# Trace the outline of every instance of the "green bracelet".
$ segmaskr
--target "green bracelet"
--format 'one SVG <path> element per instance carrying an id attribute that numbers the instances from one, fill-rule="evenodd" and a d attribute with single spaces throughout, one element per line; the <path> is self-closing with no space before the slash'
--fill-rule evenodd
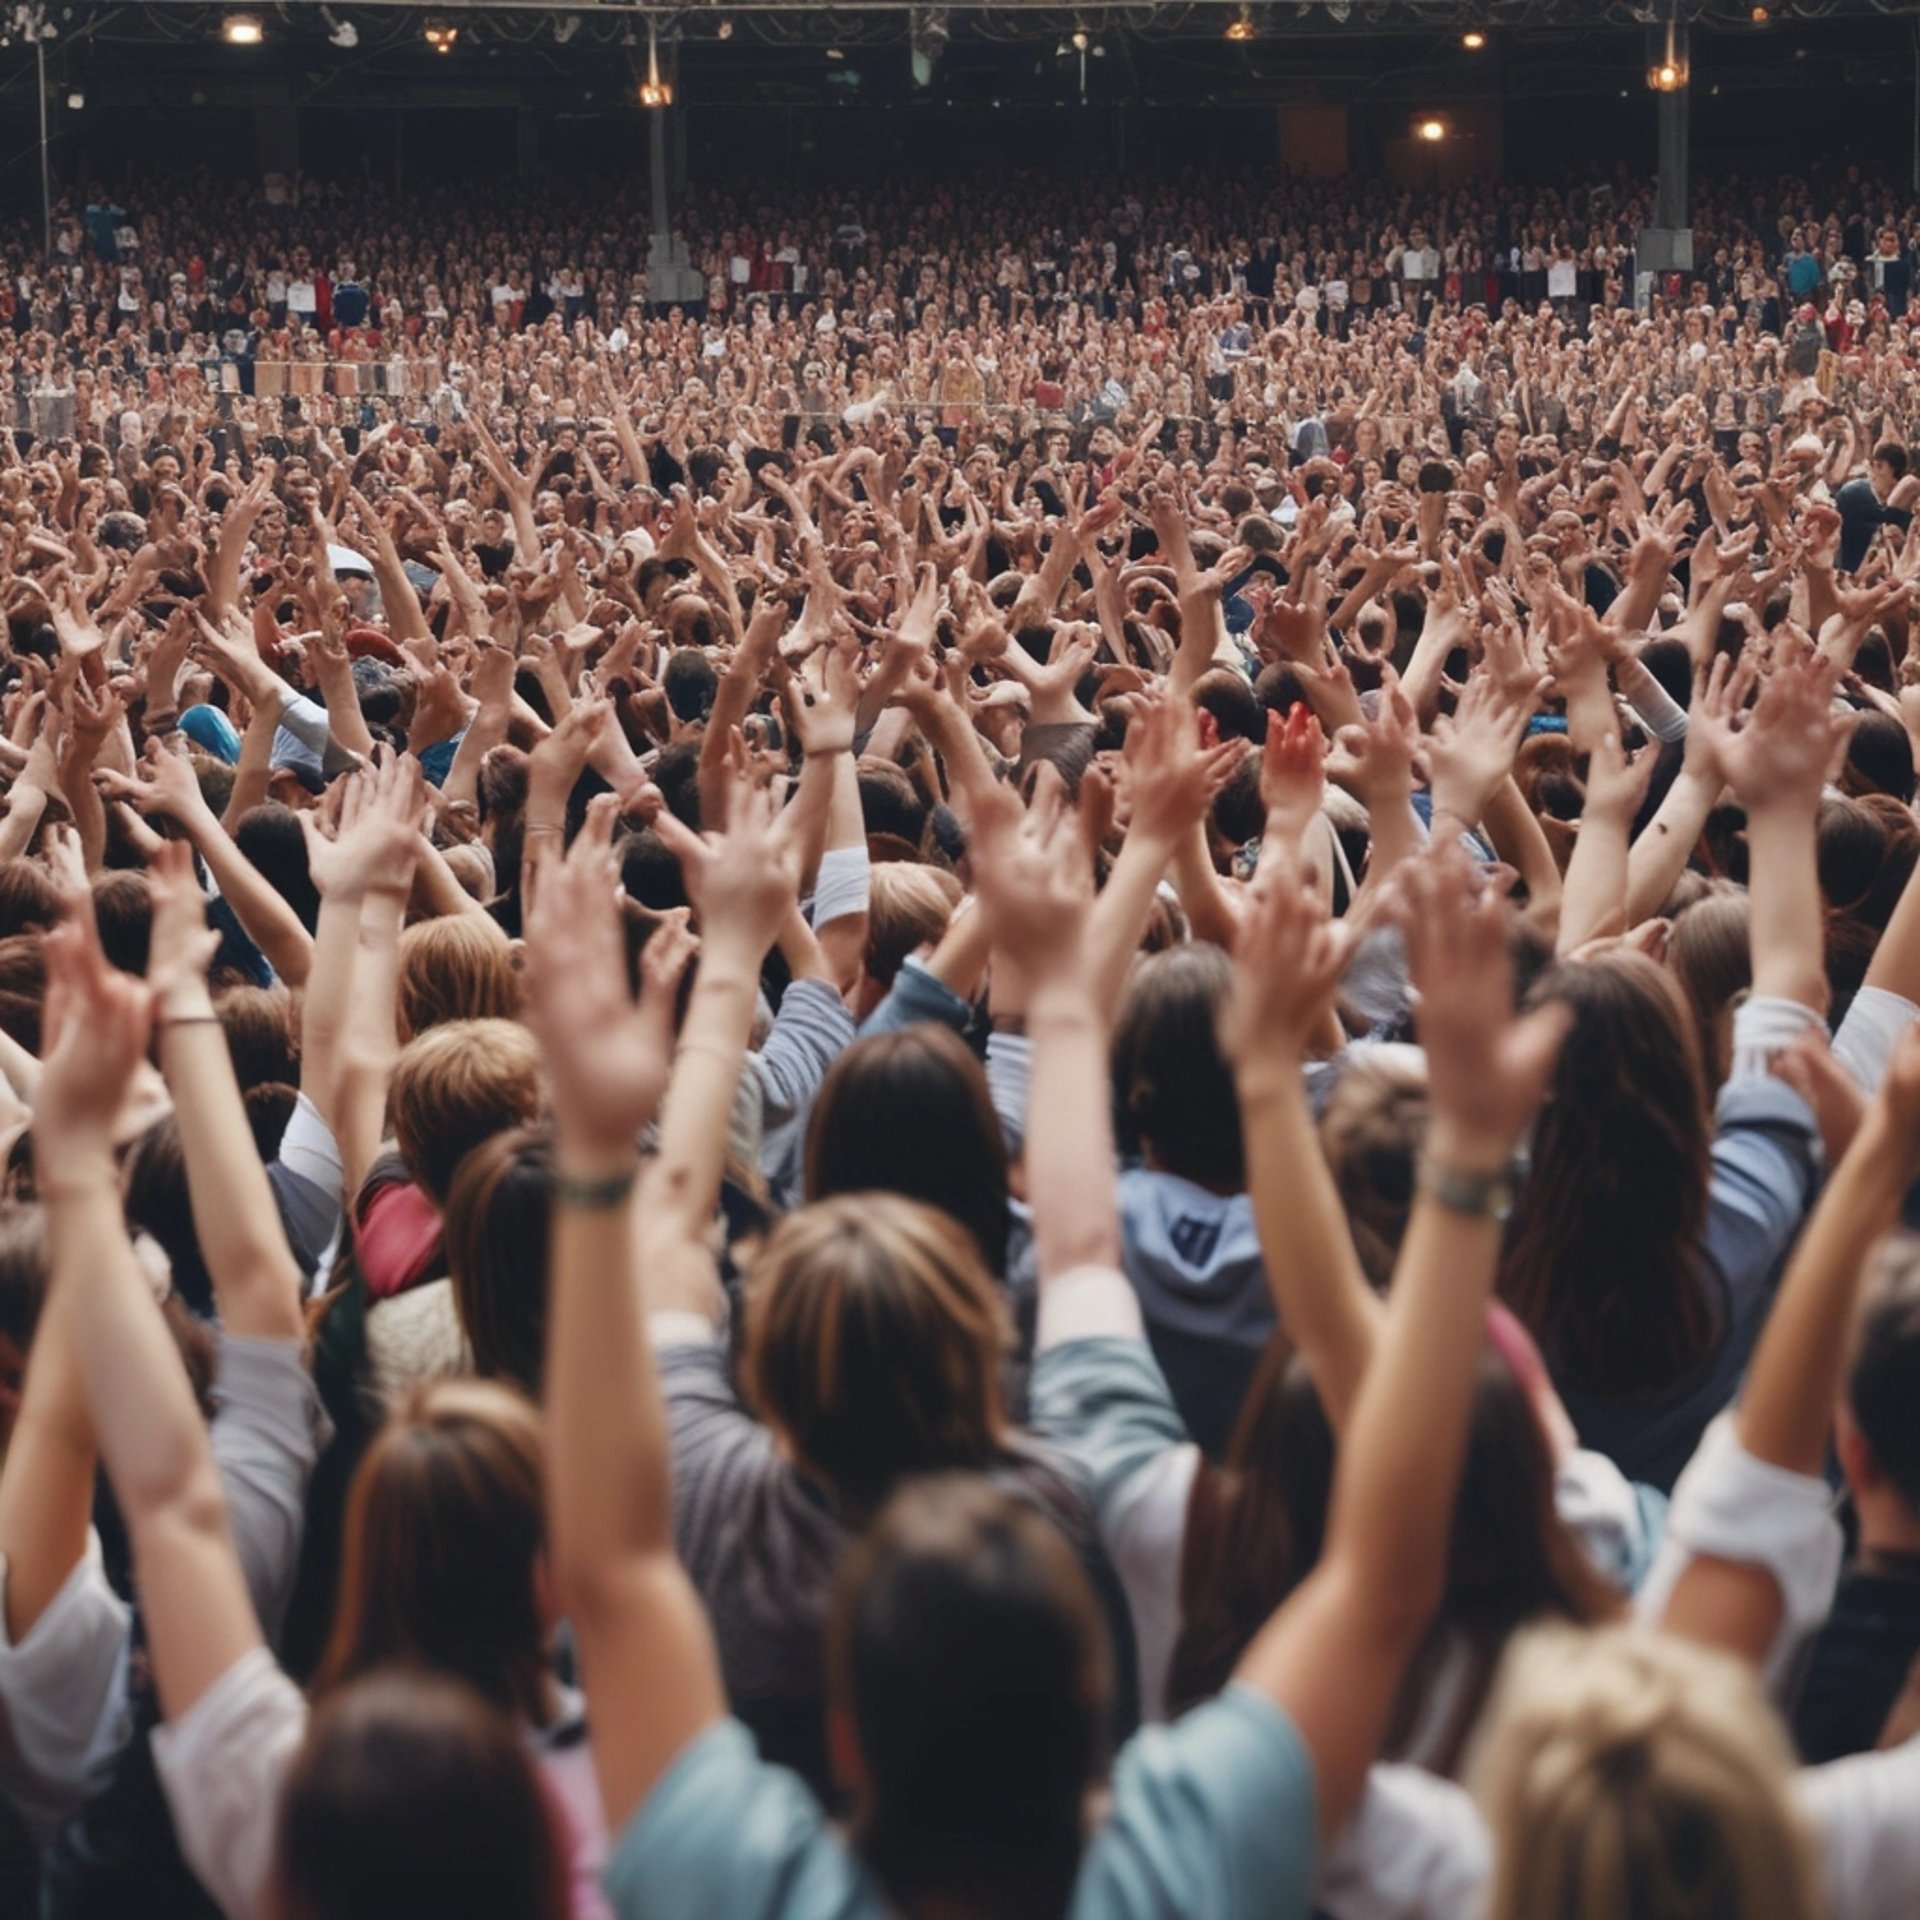
<path id="1" fill-rule="evenodd" d="M 582 1211 L 603 1211 L 622 1205 L 633 1191 L 638 1171 L 636 1167 L 598 1180 L 583 1180 L 560 1176 L 556 1182 L 556 1196 L 563 1205 Z"/>

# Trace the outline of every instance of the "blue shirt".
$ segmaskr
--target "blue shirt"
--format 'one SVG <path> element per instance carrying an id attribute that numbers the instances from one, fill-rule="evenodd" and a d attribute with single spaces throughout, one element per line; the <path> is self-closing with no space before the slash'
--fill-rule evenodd
<path id="1" fill-rule="evenodd" d="M 1109 1816 L 1089 1844 L 1066 1920 L 1305 1920 L 1316 1870 L 1314 1782 L 1310 1760 L 1293 1724 L 1261 1694 L 1235 1686 L 1170 1727 L 1145 1730 L 1125 1747 L 1114 1772 Z M 887 1899 L 797 1777 L 760 1761 L 747 1730 L 730 1720 L 716 1723 L 691 1742 L 625 1827 L 604 1874 L 606 1890 L 620 1920 L 888 1920 Z"/>

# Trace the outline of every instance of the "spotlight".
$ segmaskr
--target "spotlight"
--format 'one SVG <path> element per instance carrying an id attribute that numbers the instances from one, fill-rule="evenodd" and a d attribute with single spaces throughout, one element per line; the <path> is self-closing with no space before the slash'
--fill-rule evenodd
<path id="1" fill-rule="evenodd" d="M 222 29 L 223 38 L 229 45 L 259 45 L 263 39 L 263 28 L 259 16 L 249 13 L 232 13 L 225 18 Z"/>
<path id="2" fill-rule="evenodd" d="M 78 111 L 84 109 L 86 102 L 85 92 L 77 88 L 67 94 L 67 105 L 70 110 Z"/>
<path id="3" fill-rule="evenodd" d="M 730 40 L 734 32 L 734 25 L 731 19 L 724 18 L 719 21 L 717 29 L 717 37 L 723 41 Z"/>
<path id="4" fill-rule="evenodd" d="M 836 46 L 831 46 L 825 49 L 825 57 L 832 61 L 842 61 L 845 57 L 843 50 Z"/>
<path id="5" fill-rule="evenodd" d="M 1771 10 L 1769 6 L 1762 4 L 1752 6 L 1750 17 L 1753 23 L 1758 26 L 1763 26 L 1769 23 L 1771 16 Z"/>
<path id="6" fill-rule="evenodd" d="M 1437 118 L 1428 118 L 1418 123 L 1415 130 L 1418 138 L 1422 141 L 1431 144 L 1445 140 L 1447 129 L 1445 123 Z"/>
<path id="7" fill-rule="evenodd" d="M 673 90 L 670 82 L 663 79 L 659 70 L 657 32 L 653 19 L 648 19 L 648 58 L 647 75 L 638 92 L 641 106 L 651 109 L 664 109 L 671 106 L 673 99 Z"/>
<path id="8" fill-rule="evenodd" d="M 443 17 L 431 16 L 422 25 L 423 38 L 432 50 L 443 56 L 451 52 L 458 39 L 458 28 Z"/>
<path id="9" fill-rule="evenodd" d="M 1247 42 L 1254 39 L 1256 32 L 1249 8 L 1243 5 L 1238 15 L 1230 22 L 1225 30 L 1225 36 L 1228 40 L 1236 42 Z"/>
<path id="10" fill-rule="evenodd" d="M 1088 50 L 1089 44 L 1089 36 L 1084 29 L 1076 29 L 1071 36 L 1071 47 L 1078 52 L 1084 52 Z"/>
<path id="11" fill-rule="evenodd" d="M 352 21 L 338 16 L 330 8 L 323 6 L 320 10 L 321 18 L 329 29 L 329 41 L 335 47 L 342 50 L 351 50 L 357 47 L 359 40 L 358 29 Z"/>
<path id="12" fill-rule="evenodd" d="M 558 17 L 554 23 L 554 37 L 556 44 L 564 46 L 573 38 L 580 28 L 581 20 L 578 14 L 569 13 Z"/>
<path id="13" fill-rule="evenodd" d="M 1675 24 L 1670 20 L 1666 27 L 1664 50 L 1659 60 L 1650 65 L 1647 74 L 1647 85 L 1651 90 L 1661 93 L 1674 93 L 1686 87 L 1689 79 L 1689 64 L 1684 44 L 1677 39 Z"/>
<path id="14" fill-rule="evenodd" d="M 1477 30 L 1470 30 L 1462 35 L 1462 46 L 1468 51 L 1478 51 L 1484 49 L 1487 43 L 1485 34 Z"/>

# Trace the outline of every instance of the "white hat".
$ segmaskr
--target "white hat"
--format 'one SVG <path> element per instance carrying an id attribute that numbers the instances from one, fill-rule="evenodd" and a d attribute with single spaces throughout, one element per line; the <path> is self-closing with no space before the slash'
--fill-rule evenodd
<path id="1" fill-rule="evenodd" d="M 375 573 L 372 563 L 355 550 L 336 544 L 329 544 L 327 551 L 328 566 L 336 577 L 345 574 L 359 574 L 371 579 Z"/>

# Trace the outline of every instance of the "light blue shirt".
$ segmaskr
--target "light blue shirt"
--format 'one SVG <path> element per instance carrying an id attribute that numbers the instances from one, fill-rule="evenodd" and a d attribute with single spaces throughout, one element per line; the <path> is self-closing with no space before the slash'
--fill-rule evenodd
<path id="1" fill-rule="evenodd" d="M 1292 1724 L 1264 1695 L 1236 1686 L 1171 1727 L 1147 1729 L 1128 1744 L 1115 1768 L 1109 1817 L 1088 1845 L 1067 1920 L 1305 1920 L 1316 1869 L 1314 1783 L 1310 1760 Z M 748 1731 L 731 1720 L 717 1723 L 691 1743 L 627 1825 L 604 1874 L 607 1892 L 621 1920 L 886 1920 L 887 1900 L 798 1777 L 760 1762 Z"/>

